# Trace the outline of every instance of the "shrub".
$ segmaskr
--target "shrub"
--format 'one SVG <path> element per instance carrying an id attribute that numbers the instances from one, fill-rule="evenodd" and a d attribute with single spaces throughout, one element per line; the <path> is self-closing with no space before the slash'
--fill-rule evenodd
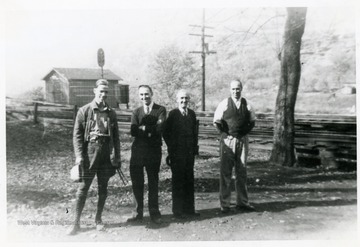
<path id="1" fill-rule="evenodd" d="M 41 101 L 45 101 L 44 90 L 42 86 L 38 86 L 25 92 L 18 97 L 25 100 Z"/>

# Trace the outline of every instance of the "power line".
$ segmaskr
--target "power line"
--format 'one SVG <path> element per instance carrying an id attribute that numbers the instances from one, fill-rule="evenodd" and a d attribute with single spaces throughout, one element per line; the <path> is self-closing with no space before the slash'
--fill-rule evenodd
<path id="1" fill-rule="evenodd" d="M 241 10 L 240 14 L 238 11 L 236 14 L 235 14 L 229 17 L 224 20 L 216 22 L 213 22 L 213 23 L 218 25 L 221 24 L 222 24 L 230 20 L 235 17 L 237 17 L 243 15 L 244 11 L 248 10 L 246 8 L 245 10 Z"/>
<path id="2" fill-rule="evenodd" d="M 227 40 L 232 36 L 239 33 L 245 33 L 245 37 L 244 37 L 242 42 L 244 42 L 247 38 L 248 34 L 252 34 L 253 35 L 257 34 L 259 30 L 262 30 L 267 23 L 276 18 L 283 17 L 285 17 L 285 15 L 278 14 L 269 18 L 260 25 L 259 24 L 257 28 L 255 31 L 251 32 L 250 31 L 261 16 L 259 15 L 258 17 L 251 25 L 246 31 L 243 31 L 233 30 L 229 28 L 225 28 L 228 30 L 232 31 L 233 33 L 225 37 L 220 41 L 219 40 L 218 44 L 221 44 Z"/>
<path id="3" fill-rule="evenodd" d="M 259 15 L 251 25 L 248 29 L 246 33 L 245 32 L 245 37 L 243 38 L 242 43 L 246 40 L 248 34 L 252 28 L 259 19 L 261 16 L 261 12 Z"/>
<path id="4" fill-rule="evenodd" d="M 224 10 L 226 9 L 224 8 L 222 9 L 221 9 L 216 13 L 212 16 L 206 19 L 206 22 L 210 22 L 208 21 L 214 18 L 220 13 Z"/>

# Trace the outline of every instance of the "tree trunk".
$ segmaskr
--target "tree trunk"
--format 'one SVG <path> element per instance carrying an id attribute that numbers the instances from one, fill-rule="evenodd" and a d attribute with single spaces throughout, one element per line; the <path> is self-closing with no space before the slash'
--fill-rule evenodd
<path id="1" fill-rule="evenodd" d="M 296 165 L 294 140 L 295 136 L 294 123 L 294 113 L 296 100 L 301 73 L 300 55 L 301 39 L 304 32 L 307 8 L 287 8 L 287 18 L 285 26 L 284 41 L 283 48 L 281 54 L 281 74 L 279 90 L 277 96 L 274 123 L 274 128 L 273 147 L 271 157 L 271 162 L 278 165 L 287 166 L 292 166 Z"/>

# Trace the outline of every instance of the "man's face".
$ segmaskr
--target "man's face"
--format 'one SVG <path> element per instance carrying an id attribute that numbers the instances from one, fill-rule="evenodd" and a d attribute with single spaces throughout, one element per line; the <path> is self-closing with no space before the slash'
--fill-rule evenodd
<path id="1" fill-rule="evenodd" d="M 230 89 L 232 97 L 234 97 L 236 99 L 240 99 L 241 95 L 242 87 L 240 82 L 236 81 L 232 81 L 231 84 L 231 89 Z"/>
<path id="2" fill-rule="evenodd" d="M 150 105 L 152 101 L 152 94 L 149 88 L 144 87 L 140 87 L 139 90 L 139 97 L 142 102 L 146 105 Z"/>
<path id="3" fill-rule="evenodd" d="M 106 100 L 107 99 L 108 91 L 108 86 L 103 85 L 100 85 L 96 88 L 94 88 L 95 100 L 98 103 L 100 103 Z"/>
<path id="4" fill-rule="evenodd" d="M 177 96 L 177 100 L 179 107 L 179 108 L 186 109 L 188 106 L 190 98 L 188 94 L 185 92 L 180 92 Z"/>

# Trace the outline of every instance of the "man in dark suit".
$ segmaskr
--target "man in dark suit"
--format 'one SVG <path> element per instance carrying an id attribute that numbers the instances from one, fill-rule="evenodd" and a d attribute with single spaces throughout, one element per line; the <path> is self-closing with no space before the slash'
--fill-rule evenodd
<path id="1" fill-rule="evenodd" d="M 173 202 L 172 209 L 174 216 L 181 219 L 187 216 L 199 216 L 199 213 L 195 212 L 194 193 L 194 159 L 198 152 L 198 145 L 197 124 L 195 112 L 188 108 L 190 98 L 188 93 L 184 90 L 180 90 L 177 95 L 178 108 L 172 110 L 169 114 L 168 118 L 165 122 L 163 136 L 168 148 L 169 155 L 167 159 L 172 171 L 172 198 Z"/>
<path id="2" fill-rule="evenodd" d="M 144 167 L 146 171 L 148 179 L 148 204 L 151 221 L 157 224 L 161 224 L 161 216 L 158 203 L 158 187 L 160 164 L 161 164 L 162 128 L 164 122 L 166 118 L 166 109 L 162 106 L 155 104 L 152 100 L 153 92 L 150 86 L 146 85 L 142 85 L 138 87 L 139 97 L 143 104 L 143 106 L 139 107 L 133 111 L 131 122 L 131 135 L 135 138 L 133 142 L 131 150 L 130 169 L 130 173 L 133 191 L 136 203 L 136 214 L 127 221 L 140 221 L 143 219 L 144 195 Z"/>

